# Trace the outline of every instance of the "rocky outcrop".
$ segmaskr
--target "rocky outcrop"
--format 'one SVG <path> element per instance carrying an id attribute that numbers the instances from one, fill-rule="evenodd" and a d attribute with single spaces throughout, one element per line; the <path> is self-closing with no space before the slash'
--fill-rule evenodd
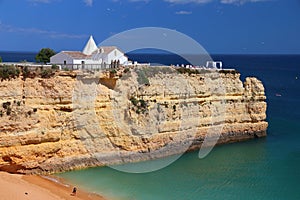
<path id="1" fill-rule="evenodd" d="M 18 78 L 0 81 L 0 169 L 16 173 L 51 173 L 93 166 L 97 166 L 128 162 L 134 162 L 176 154 L 199 148 L 206 142 L 205 138 L 216 138 L 209 145 L 233 142 L 265 136 L 268 124 L 266 120 L 266 106 L 264 88 L 261 82 L 254 77 L 248 78 L 242 83 L 238 72 L 230 70 L 218 71 L 180 71 L 170 68 L 147 68 L 122 69 L 98 73 L 66 72 L 58 72 L 51 78 Z"/>

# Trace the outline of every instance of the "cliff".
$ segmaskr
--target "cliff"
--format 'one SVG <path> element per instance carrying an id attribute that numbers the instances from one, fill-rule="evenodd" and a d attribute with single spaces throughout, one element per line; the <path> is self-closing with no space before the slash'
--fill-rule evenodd
<path id="1" fill-rule="evenodd" d="M 2 80 L 0 86 L 0 170 L 18 173 L 51 173 L 87 167 L 145 160 L 181 153 L 185 151 L 200 148 L 206 136 L 217 138 L 218 144 L 240 141 L 252 138 L 265 136 L 268 124 L 266 120 L 266 106 L 264 88 L 261 82 L 255 78 L 247 78 L 243 84 L 240 78 L 240 73 L 231 70 L 215 72 L 211 71 L 176 70 L 169 68 L 151 68 L 122 69 L 96 73 L 68 72 L 57 72 L 46 78 L 37 77 L 24 78 L 24 74 L 14 78 Z"/>

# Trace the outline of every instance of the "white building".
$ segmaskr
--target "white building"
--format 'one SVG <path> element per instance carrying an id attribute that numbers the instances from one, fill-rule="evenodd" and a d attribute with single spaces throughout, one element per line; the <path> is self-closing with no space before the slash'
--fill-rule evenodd
<path id="1" fill-rule="evenodd" d="M 118 65 L 126 65 L 129 63 L 128 59 L 124 54 L 124 53 L 114 46 L 109 46 L 97 47 L 97 46 L 92 36 L 91 35 L 88 41 L 82 52 L 78 51 L 62 51 L 55 55 L 50 58 L 50 63 L 53 64 L 61 65 L 64 67 L 76 69 L 94 69 L 114 67 Z"/>
<path id="2" fill-rule="evenodd" d="M 223 70 L 222 69 L 223 65 L 222 61 L 207 61 L 206 66 L 206 68 L 210 68 Z"/>

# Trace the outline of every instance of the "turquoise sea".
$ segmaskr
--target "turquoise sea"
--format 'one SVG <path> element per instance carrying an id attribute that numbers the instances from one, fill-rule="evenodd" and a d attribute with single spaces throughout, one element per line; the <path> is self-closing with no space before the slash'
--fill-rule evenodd
<path id="1" fill-rule="evenodd" d="M 243 79 L 247 76 L 255 76 L 262 80 L 265 86 L 268 104 L 267 119 L 269 123 L 268 137 L 244 142 L 219 146 L 214 148 L 212 152 L 204 159 L 198 159 L 198 152 L 187 153 L 168 167 L 155 172 L 140 174 L 132 174 L 117 171 L 108 167 L 102 167 L 64 173 L 58 175 L 71 183 L 100 194 L 110 199 L 158 200 L 175 199 L 195 200 L 202 199 L 215 200 L 228 199 L 232 200 L 245 199 L 267 200 L 282 199 L 300 199 L 300 70 L 300 55 L 287 55 L 283 56 L 277 55 L 215 55 L 214 59 L 223 61 L 225 66 L 234 67 L 240 71 Z M 168 64 L 167 60 L 172 58 L 161 57 L 156 59 L 164 60 Z M 140 54 L 136 56 L 143 58 Z"/>
<path id="2" fill-rule="evenodd" d="M 160 200 L 172 199 L 185 200 L 221 200 L 228 199 L 232 200 L 247 199 L 251 200 L 300 199 L 300 69 L 300 55 L 213 55 L 214 60 L 222 60 L 225 66 L 229 68 L 235 68 L 240 71 L 243 79 L 247 76 L 255 76 L 263 81 L 266 91 L 268 107 L 267 114 L 267 119 L 269 123 L 268 134 L 267 138 L 256 139 L 244 142 L 219 146 L 215 147 L 205 159 L 198 159 L 198 152 L 187 153 L 168 167 L 155 172 L 140 174 L 133 174 L 121 172 L 108 167 L 102 167 L 64 173 L 56 175 L 65 179 L 72 184 L 100 194 L 110 199 Z M 155 63 L 159 62 L 165 64 L 185 62 L 179 58 L 169 55 L 131 55 L 133 59 L 142 62 L 149 61 Z"/>

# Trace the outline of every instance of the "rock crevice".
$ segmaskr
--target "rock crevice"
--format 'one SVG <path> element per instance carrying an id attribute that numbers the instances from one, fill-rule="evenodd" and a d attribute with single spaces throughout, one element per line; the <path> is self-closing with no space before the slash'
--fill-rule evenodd
<path id="1" fill-rule="evenodd" d="M 268 124 L 266 120 L 266 99 L 263 84 L 257 79 L 253 77 L 247 78 L 243 84 L 238 73 L 213 72 L 207 73 L 187 74 L 155 69 L 155 74 L 150 74 L 152 69 L 142 68 L 140 69 L 120 69 L 112 74 L 108 72 L 89 74 L 69 72 L 58 72 L 52 77 L 45 79 L 37 77 L 24 79 L 17 78 L 0 82 L 0 170 L 18 173 L 51 173 L 94 166 L 98 166 L 128 162 L 134 162 L 177 154 L 186 151 L 200 148 L 206 135 L 219 136 L 218 144 L 241 141 L 247 139 L 266 136 L 266 131 Z"/>

